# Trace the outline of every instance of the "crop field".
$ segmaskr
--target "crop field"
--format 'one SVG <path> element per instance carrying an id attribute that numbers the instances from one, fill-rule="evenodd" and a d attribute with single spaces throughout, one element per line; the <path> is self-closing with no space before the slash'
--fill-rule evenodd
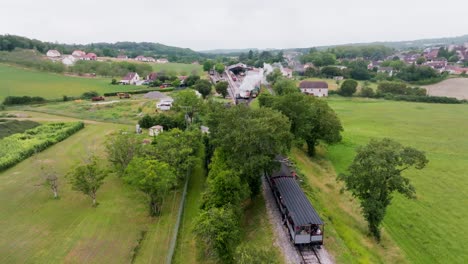
<path id="1" fill-rule="evenodd" d="M 323 211 L 326 221 L 330 223 L 329 232 L 337 233 L 328 238 L 331 251 L 335 252 L 341 262 L 404 262 L 404 258 L 411 263 L 468 263 L 468 254 L 465 246 L 468 242 L 468 226 L 465 221 L 468 217 L 467 203 L 468 189 L 468 174 L 466 167 L 468 156 L 468 141 L 466 140 L 468 105 L 455 105 L 412 103 L 377 100 L 355 99 L 344 99 L 331 97 L 329 102 L 341 119 L 345 129 L 343 142 L 329 147 L 314 159 L 305 158 L 303 153 L 295 153 L 296 159 L 300 159 L 299 165 L 308 177 L 313 189 L 311 196 Z M 358 204 L 348 193 L 339 194 L 340 185 L 335 182 L 336 173 L 344 172 L 354 157 L 356 146 L 367 144 L 370 138 L 391 138 L 403 144 L 425 151 L 430 162 L 426 168 L 420 171 L 412 170 L 406 173 L 416 188 L 417 200 L 408 200 L 397 194 L 389 207 L 383 224 L 384 240 L 381 247 L 375 245 L 367 235 L 367 227 L 360 214 Z M 401 250 L 392 246 L 395 242 Z M 331 161 L 332 167 L 327 159 Z"/>
<path id="2" fill-rule="evenodd" d="M 154 113 L 156 108 L 155 105 L 157 100 L 143 99 L 140 97 L 135 97 L 132 99 L 118 99 L 118 97 L 109 97 L 106 101 L 97 103 L 85 100 L 54 103 L 50 103 L 42 105 L 25 106 L 15 107 L 15 108 L 51 114 L 98 121 L 129 124 L 135 124 L 138 119 L 145 113 Z"/>
<path id="3" fill-rule="evenodd" d="M 436 84 L 430 85 L 424 87 L 428 92 L 429 95 L 435 96 L 439 96 L 454 97 L 458 99 L 468 99 L 468 78 L 451 78 Z"/>
<path id="4" fill-rule="evenodd" d="M 168 194 L 160 217 L 149 218 L 144 195 L 125 184 L 118 178 L 112 174 L 107 177 L 104 184 L 97 194 L 98 207 L 93 208 L 89 197 L 72 190 L 65 177 L 71 165 L 83 159 L 88 151 L 92 150 L 99 154 L 103 154 L 103 143 L 105 136 L 116 129 L 132 128 L 128 126 L 85 121 L 85 128 L 63 141 L 1 173 L 0 198 L 0 225 L 4 228 L 0 229 L 0 263 L 130 263 L 137 248 L 135 263 L 164 263 L 169 246 L 180 199 L 179 191 Z M 38 161 L 45 162 L 58 171 L 60 199 L 55 200 L 49 189 L 41 185 L 42 180 L 37 170 Z M 75 119 L 38 113 L 28 113 L 33 121 L 77 121 Z"/>
<path id="5" fill-rule="evenodd" d="M 192 64 L 176 63 L 166 63 L 164 64 L 151 64 L 154 71 L 158 72 L 163 71 L 176 73 L 178 75 L 189 75 L 193 72 L 195 72 L 199 75 L 201 75 L 203 71 L 203 69 L 201 65 Z"/>
<path id="6" fill-rule="evenodd" d="M 20 133 L 24 132 L 24 131 L 35 127 L 41 124 L 31 121 L 25 120 L 27 121 L 10 120 L 4 119 L 0 119 L 0 139 L 16 133 Z"/>
<path id="7" fill-rule="evenodd" d="M 50 73 L 24 69 L 3 64 L 0 64 L 0 77 L 2 80 L 0 87 L 0 103 L 7 96 L 39 96 L 48 99 L 61 99 L 63 95 L 72 96 L 79 96 L 83 93 L 89 91 L 95 91 L 101 94 L 107 92 L 126 91 L 136 89 L 140 89 L 143 87 L 136 86 L 110 85 L 110 79 L 106 78 L 91 78 L 75 77 Z"/>

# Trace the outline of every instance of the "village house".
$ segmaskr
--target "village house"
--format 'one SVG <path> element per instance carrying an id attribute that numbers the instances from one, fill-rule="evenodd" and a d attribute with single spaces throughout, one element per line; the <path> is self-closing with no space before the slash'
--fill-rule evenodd
<path id="1" fill-rule="evenodd" d="M 134 59 L 137 61 L 146 61 L 146 57 L 145 57 L 141 55 L 138 56 Z"/>
<path id="2" fill-rule="evenodd" d="M 76 50 L 72 52 L 72 56 L 79 58 L 84 57 L 86 54 L 86 52 L 80 50 Z"/>
<path id="3" fill-rule="evenodd" d="M 82 57 L 82 60 L 93 60 L 93 61 L 97 60 L 97 55 L 94 53 L 90 53 L 86 54 L 86 55 Z"/>
<path id="4" fill-rule="evenodd" d="M 425 50 L 424 55 L 425 58 L 429 61 L 435 60 L 438 56 L 439 50 L 438 48 L 433 48 L 435 49 L 431 49 Z"/>
<path id="5" fill-rule="evenodd" d="M 152 57 L 146 57 L 146 62 L 156 62 L 156 60 Z"/>
<path id="6" fill-rule="evenodd" d="M 466 68 L 455 66 L 454 66 L 449 65 L 445 67 L 445 71 L 449 72 L 451 74 L 458 75 L 464 73 L 468 73 L 468 68 Z"/>
<path id="7" fill-rule="evenodd" d="M 67 55 L 62 58 L 62 63 L 67 66 L 71 66 L 72 65 L 76 62 L 77 58 L 75 56 L 71 55 Z"/>
<path id="8" fill-rule="evenodd" d="M 301 92 L 306 94 L 313 95 L 317 97 L 327 97 L 328 95 L 328 85 L 326 82 L 320 81 L 302 81 L 299 86 Z"/>
<path id="9" fill-rule="evenodd" d="M 393 67 L 379 67 L 377 71 L 379 73 L 385 73 L 389 76 L 391 77 L 392 75 L 393 77 L 394 71 Z"/>
<path id="10" fill-rule="evenodd" d="M 118 54 L 117 59 L 122 60 L 127 60 L 128 58 L 128 56 L 126 55 L 119 55 Z"/>
<path id="11" fill-rule="evenodd" d="M 140 80 L 138 73 L 134 72 L 129 72 L 119 83 L 126 85 L 133 85 L 137 84 Z"/>
<path id="12" fill-rule="evenodd" d="M 372 61 L 368 64 L 367 69 L 369 70 L 373 70 L 375 68 L 379 68 L 381 63 L 381 61 Z"/>
<path id="13" fill-rule="evenodd" d="M 150 127 L 149 130 L 149 136 L 156 136 L 163 132 L 163 126 L 157 125 L 156 126 Z"/>
<path id="14" fill-rule="evenodd" d="M 49 50 L 48 52 L 47 50 L 46 56 L 50 58 L 57 58 L 61 56 L 60 52 L 56 50 Z"/>
<path id="15" fill-rule="evenodd" d="M 156 63 L 161 63 L 162 64 L 170 62 L 168 60 L 164 58 L 159 58 L 161 59 L 158 59 L 157 58 Z"/>

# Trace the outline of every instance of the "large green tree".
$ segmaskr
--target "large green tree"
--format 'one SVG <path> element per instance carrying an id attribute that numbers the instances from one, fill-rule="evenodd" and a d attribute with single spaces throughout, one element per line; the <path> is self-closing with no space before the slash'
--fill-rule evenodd
<path id="1" fill-rule="evenodd" d="M 398 192 L 408 198 L 415 198 L 415 188 L 410 184 L 410 180 L 401 174 L 411 168 L 421 169 L 425 167 L 428 161 L 424 153 L 411 147 L 406 147 L 390 139 L 383 139 L 381 140 L 371 140 L 369 144 L 357 150 L 357 154 L 348 169 L 348 173 L 338 175 L 338 179 L 344 182 L 345 188 L 351 192 L 353 196 L 359 198 L 363 214 L 368 223 L 370 232 L 380 241 L 380 231 L 379 227 L 386 213 L 386 209 L 392 200 L 394 192 Z"/>
<path id="2" fill-rule="evenodd" d="M 167 132 L 162 133 L 153 139 L 154 140 L 150 154 L 158 160 L 165 162 L 171 166 L 179 179 L 184 179 L 188 171 L 190 170 L 197 160 L 196 156 L 196 152 L 201 143 L 201 135 L 198 131 L 189 130 L 185 131 L 175 128 Z"/>
<path id="3" fill-rule="evenodd" d="M 278 95 L 282 95 L 291 93 L 295 93 L 300 92 L 300 91 L 295 81 L 287 79 L 279 79 L 273 86 L 273 88 L 274 92 Z"/>
<path id="4" fill-rule="evenodd" d="M 205 98 L 210 94 L 212 89 L 212 85 L 210 81 L 206 80 L 200 80 L 196 82 L 194 86 L 195 90 L 196 90 Z"/>
<path id="5" fill-rule="evenodd" d="M 73 190 L 79 191 L 89 196 L 92 200 L 93 206 L 97 205 L 96 199 L 98 190 L 101 186 L 103 184 L 104 180 L 108 173 L 101 164 L 103 162 L 94 155 L 91 155 L 85 163 L 77 166 L 71 170 L 68 174 L 69 180 Z"/>
<path id="6" fill-rule="evenodd" d="M 147 195 L 149 206 L 150 215 L 155 216 L 160 214 L 162 203 L 165 196 L 177 183 L 177 178 L 172 168 L 167 163 L 151 159 L 147 157 L 134 157 L 126 169 L 124 179 L 127 183 L 137 188 Z"/>
<path id="7" fill-rule="evenodd" d="M 224 98 L 228 95 L 228 83 L 226 81 L 222 81 L 217 83 L 216 82 L 215 89 L 217 93 L 222 95 L 223 99 Z"/>
<path id="8" fill-rule="evenodd" d="M 220 263 L 233 263 L 233 257 L 235 249 L 241 238 L 239 218 L 235 213 L 235 211 L 228 207 L 222 207 L 220 208 L 214 207 L 207 210 L 203 210 L 196 220 L 194 231 L 198 239 L 203 242 L 199 244 L 203 249 L 205 256 L 217 258 L 223 262 Z"/>
<path id="9" fill-rule="evenodd" d="M 315 155 L 315 146 L 321 141 L 328 143 L 335 143 L 341 141 L 341 132 L 343 129 L 340 121 L 335 112 L 328 105 L 326 101 L 302 94 L 303 93 L 292 93 L 279 96 L 274 98 L 271 107 L 278 110 L 291 120 L 291 131 L 294 135 L 296 139 L 305 141 L 308 146 L 308 153 L 311 157 Z"/>
<path id="10" fill-rule="evenodd" d="M 190 89 L 186 89 L 181 91 L 174 95 L 174 109 L 179 112 L 186 113 L 190 120 L 190 122 L 192 121 L 195 114 L 200 111 L 203 107 L 203 100 L 197 96 L 194 90 Z"/>
<path id="11" fill-rule="evenodd" d="M 129 164 L 133 157 L 141 153 L 142 145 L 141 141 L 136 134 L 120 131 L 119 132 L 113 133 L 108 136 L 105 144 L 107 153 L 108 160 L 112 165 L 117 173 L 122 176 L 128 164 Z"/>
<path id="12" fill-rule="evenodd" d="M 343 82 L 339 90 L 338 91 L 339 94 L 343 96 L 349 97 L 353 95 L 356 92 L 358 84 L 357 81 L 350 79 L 348 79 Z"/>
<path id="13" fill-rule="evenodd" d="M 289 151 L 291 140 L 290 127 L 290 123 L 287 117 L 276 111 L 268 108 L 252 109 L 242 105 L 237 106 L 211 113 L 209 117 L 208 124 L 210 128 L 213 145 L 222 151 L 228 166 L 235 171 L 239 173 L 242 181 L 248 183 L 250 188 L 251 194 L 255 195 L 259 193 L 262 173 L 271 171 L 275 164 L 274 159 L 276 155 Z"/>

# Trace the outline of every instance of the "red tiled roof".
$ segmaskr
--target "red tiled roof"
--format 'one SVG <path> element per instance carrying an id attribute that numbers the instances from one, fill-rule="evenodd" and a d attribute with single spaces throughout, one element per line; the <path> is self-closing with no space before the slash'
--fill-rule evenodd
<path id="1" fill-rule="evenodd" d="M 137 73 L 133 72 L 129 72 L 122 80 L 124 80 L 129 81 L 133 79 Z"/>

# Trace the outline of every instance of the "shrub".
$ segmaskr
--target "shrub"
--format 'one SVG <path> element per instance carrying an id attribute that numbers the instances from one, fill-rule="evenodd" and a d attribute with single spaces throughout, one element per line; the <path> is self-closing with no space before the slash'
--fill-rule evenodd
<path id="1" fill-rule="evenodd" d="M 358 83 L 354 80 L 350 79 L 349 80 L 345 80 L 342 84 L 339 90 L 338 89 L 338 94 L 342 95 L 343 96 L 352 96 L 356 91 Z"/>
<path id="2" fill-rule="evenodd" d="M 363 87 L 360 92 L 359 95 L 359 96 L 363 97 L 367 97 L 371 98 L 375 96 L 375 93 L 373 89 L 369 87 Z"/>
<path id="3" fill-rule="evenodd" d="M 36 96 L 35 97 L 25 96 L 8 96 L 4 99 L 3 104 L 4 105 L 17 105 L 24 104 L 43 103 L 47 101 L 44 98 Z"/>
<path id="4" fill-rule="evenodd" d="M 84 99 L 90 99 L 94 97 L 99 96 L 99 95 L 100 94 L 95 91 L 88 91 L 90 92 L 86 92 L 81 95 L 81 98 Z"/>

